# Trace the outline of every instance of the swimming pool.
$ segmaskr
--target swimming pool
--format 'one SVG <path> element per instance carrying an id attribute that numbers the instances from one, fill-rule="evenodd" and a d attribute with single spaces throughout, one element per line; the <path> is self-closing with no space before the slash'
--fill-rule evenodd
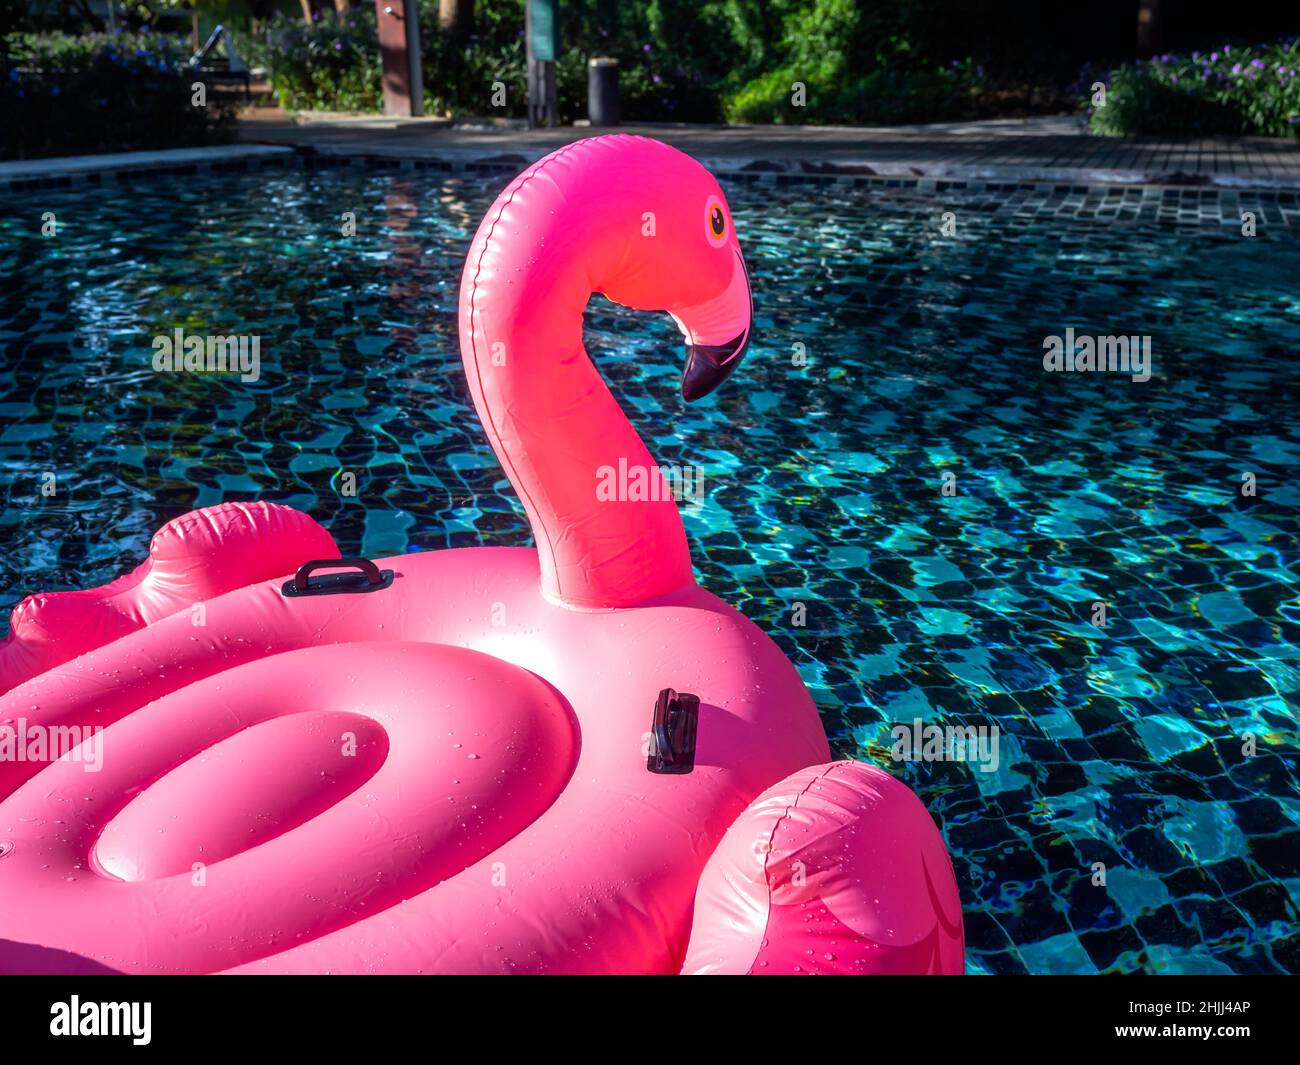
<path id="1" fill-rule="evenodd" d="M 701 581 L 769 632 L 802 671 L 838 753 L 886 765 L 916 790 L 941 825 L 958 872 L 972 972 L 1300 972 L 1300 800 L 1296 711 L 1300 701 L 1300 492 L 1292 482 L 1300 451 L 1294 364 L 1300 344 L 1300 204 L 1288 194 L 888 183 L 725 183 L 754 280 L 757 338 L 743 371 L 706 403 L 685 407 L 676 390 L 683 355 L 674 325 L 592 301 L 586 345 L 659 462 L 699 470 L 704 500 L 683 512 Z M 507 178 L 350 169 L 168 177 L 10 196 L 0 217 L 0 389 L 4 603 L 33 591 L 97 585 L 135 564 L 158 525 L 194 507 L 249 497 L 295 505 L 324 523 L 345 551 L 375 556 L 420 549 L 528 542 L 527 522 L 479 429 L 460 370 L 455 316 L 461 260 L 478 220 Z M 175 331 L 259 337 L 260 377 L 154 373 L 151 342 Z M 998 728 L 998 764 L 890 760 L 891 727 L 916 722 Z M 1077 335 L 1150 337 L 1152 375 L 1045 372 L 1044 338 Z M 1256 214 L 1257 236 L 1241 235 L 1241 210 Z M 44 211 L 64 228 L 41 238 Z"/>

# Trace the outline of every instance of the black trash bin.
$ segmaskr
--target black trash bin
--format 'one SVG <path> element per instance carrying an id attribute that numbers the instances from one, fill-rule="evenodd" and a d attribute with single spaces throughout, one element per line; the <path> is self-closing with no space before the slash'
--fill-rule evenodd
<path id="1" fill-rule="evenodd" d="M 590 59 L 588 68 L 589 120 L 592 127 L 615 126 L 619 124 L 618 60 L 614 58 L 599 57 Z"/>

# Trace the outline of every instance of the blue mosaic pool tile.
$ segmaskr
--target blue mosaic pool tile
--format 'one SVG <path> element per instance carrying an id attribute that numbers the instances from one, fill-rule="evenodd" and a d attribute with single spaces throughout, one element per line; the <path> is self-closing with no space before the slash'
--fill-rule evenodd
<path id="1" fill-rule="evenodd" d="M 659 460 L 703 466 L 708 499 L 683 515 L 701 582 L 767 630 L 796 665 L 819 705 L 836 754 L 880 764 L 915 789 L 945 834 L 963 897 L 970 972 L 1300 972 L 1300 796 L 1296 715 L 1300 699 L 1300 410 L 1293 385 L 1300 330 L 1295 203 L 1271 192 L 833 178 L 818 182 L 725 180 L 754 281 L 757 336 L 744 370 L 706 404 L 679 403 L 680 339 L 672 323 L 592 300 L 586 346 Z M 460 370 L 456 320 L 459 273 L 470 235 L 514 165 L 504 162 L 476 174 L 334 165 L 129 180 L 8 195 L 0 212 L 0 459 L 4 464 L 0 582 L 11 602 L 32 591 L 100 584 L 136 564 L 156 527 L 189 509 L 228 499 L 266 498 L 313 513 L 351 554 L 529 542 L 526 521 L 479 429 Z M 150 337 L 175 328 L 260 335 L 266 357 L 258 383 L 150 373 Z M 1151 336 L 1153 378 L 1043 372 L 1043 338 L 1066 329 Z M 893 762 L 890 728 L 915 721 L 998 727 L 998 769 L 954 761 Z M 42 501 L 37 478 L 54 468 L 66 491 Z M 67 225 L 54 240 L 38 236 L 46 209 Z M 340 211 L 357 211 L 357 237 L 338 237 Z M 1257 212 L 1259 236 L 1240 235 L 1240 210 Z M 339 493 L 345 471 L 359 475 L 358 496 Z M 1240 494 L 1242 471 L 1256 475 L 1257 495 Z M 1107 625 L 1092 624 L 1093 602 L 1108 604 Z M 795 343 L 805 345 L 808 367 L 791 365 Z M 807 605 L 808 624 L 792 624 L 794 602 Z M 956 235 L 940 231 L 942 212 L 954 212 Z"/>

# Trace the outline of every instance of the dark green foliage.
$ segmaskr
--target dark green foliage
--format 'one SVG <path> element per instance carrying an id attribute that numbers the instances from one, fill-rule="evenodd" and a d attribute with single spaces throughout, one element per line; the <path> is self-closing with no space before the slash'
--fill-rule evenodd
<path id="1" fill-rule="evenodd" d="M 92 152 L 160 149 L 218 142 L 231 137 L 233 110 L 222 95 L 208 87 L 206 106 L 194 106 L 192 85 L 200 76 L 183 66 L 190 54 L 188 40 L 151 33 L 129 33 L 76 35 L 50 34 L 13 34 L 4 39 L 3 65 L 0 69 L 0 157 L 9 159 Z"/>
<path id="2" fill-rule="evenodd" d="M 1116 135 L 1177 135 L 1252 134 L 1296 137 L 1300 132 L 1300 41 L 1293 39 L 1271 45 L 1250 47 L 1226 45 L 1185 55 L 1162 55 L 1145 62 L 1124 66 L 1093 78 L 1085 75 L 1081 87 L 1088 99 L 1091 128 L 1098 133 Z M 1092 107 L 1093 83 L 1106 85 L 1104 104 Z"/>
<path id="3" fill-rule="evenodd" d="M 970 60 L 941 64 L 919 57 L 906 39 L 907 22 L 884 8 L 868 17 L 854 0 L 653 0 L 639 5 L 602 0 L 562 0 L 557 68 L 559 108 L 565 122 L 586 116 L 587 60 L 595 55 L 619 58 L 622 111 L 629 120 L 824 122 L 934 120 L 970 112 L 982 71 Z M 526 85 L 523 0 L 486 0 L 476 5 L 474 25 L 466 36 L 455 40 L 437 30 L 437 2 L 422 0 L 421 15 L 426 111 L 469 117 L 520 117 L 525 113 Z M 310 28 L 285 15 L 271 26 L 265 56 L 279 99 L 285 107 L 376 111 L 382 103 L 372 8 L 357 8 L 345 25 L 327 18 Z M 496 85 L 505 85 L 505 107 L 492 106 Z M 791 101 L 795 82 L 804 86 L 802 107 Z M 243 49 L 258 57 L 259 47 Z"/>

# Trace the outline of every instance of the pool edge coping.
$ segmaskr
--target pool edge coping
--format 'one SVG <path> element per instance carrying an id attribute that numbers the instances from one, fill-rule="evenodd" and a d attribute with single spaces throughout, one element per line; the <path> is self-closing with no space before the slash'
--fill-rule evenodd
<path id="1" fill-rule="evenodd" d="M 294 164 L 310 169 L 344 166 L 364 166 L 382 169 L 514 173 L 548 155 L 550 149 L 527 146 L 439 149 L 298 145 L 267 142 L 239 142 L 226 145 L 0 162 L 0 195 L 104 183 L 122 175 L 145 176 L 257 169 Z M 700 162 L 719 176 L 763 183 L 853 183 L 909 186 L 924 183 L 969 183 L 1116 188 L 1161 187 L 1227 192 L 1253 191 L 1286 193 L 1300 191 L 1300 175 L 1259 177 L 1203 172 L 1133 170 L 1089 167 L 1046 167 L 1009 164 L 975 165 L 938 161 L 804 160 L 775 161 L 756 157 L 700 154 Z"/>

